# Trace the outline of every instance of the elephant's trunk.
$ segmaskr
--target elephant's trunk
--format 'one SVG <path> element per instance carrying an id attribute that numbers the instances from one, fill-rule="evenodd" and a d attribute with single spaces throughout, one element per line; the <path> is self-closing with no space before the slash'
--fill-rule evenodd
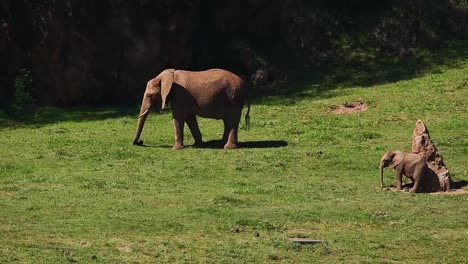
<path id="1" fill-rule="evenodd" d="M 143 109 L 142 109 L 138 119 L 137 127 L 135 136 L 133 142 L 134 145 L 142 145 L 142 143 L 139 139 L 144 125 L 147 117 L 149 113 L 149 109 L 146 109 L 144 112 Z"/>
<path id="2" fill-rule="evenodd" d="M 380 165 L 380 188 L 383 188 L 384 183 L 383 178 L 383 174 L 384 166 L 382 162 Z"/>

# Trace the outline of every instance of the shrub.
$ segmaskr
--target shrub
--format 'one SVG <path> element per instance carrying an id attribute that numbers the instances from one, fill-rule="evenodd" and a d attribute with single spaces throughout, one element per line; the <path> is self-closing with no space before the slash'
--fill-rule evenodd
<path id="1" fill-rule="evenodd" d="M 34 93 L 36 89 L 33 79 L 31 71 L 27 69 L 21 69 L 18 74 L 15 80 L 15 90 L 14 107 L 17 109 L 24 110 L 28 106 L 35 104 L 36 100 L 34 96 Z"/>

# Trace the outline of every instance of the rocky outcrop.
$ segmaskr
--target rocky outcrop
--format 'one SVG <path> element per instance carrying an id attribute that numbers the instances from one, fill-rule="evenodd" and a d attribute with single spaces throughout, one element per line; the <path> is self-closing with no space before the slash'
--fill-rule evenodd
<path id="1" fill-rule="evenodd" d="M 450 176 L 450 172 L 444 163 L 443 158 L 435 146 L 430 137 L 429 132 L 426 126 L 423 121 L 417 120 L 415 128 L 413 132 L 412 151 L 414 153 L 421 155 L 427 162 L 428 167 L 439 177 L 440 191 L 450 191 L 452 187 L 452 181 Z"/>

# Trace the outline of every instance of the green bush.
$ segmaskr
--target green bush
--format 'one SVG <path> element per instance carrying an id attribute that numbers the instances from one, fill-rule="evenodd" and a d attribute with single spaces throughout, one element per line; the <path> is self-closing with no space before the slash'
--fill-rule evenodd
<path id="1" fill-rule="evenodd" d="M 35 88 L 31 71 L 27 69 L 21 69 L 18 74 L 15 80 L 15 90 L 14 107 L 20 109 L 24 109 L 24 107 L 32 104 L 36 103 L 36 101 L 33 95 L 34 95 Z"/>

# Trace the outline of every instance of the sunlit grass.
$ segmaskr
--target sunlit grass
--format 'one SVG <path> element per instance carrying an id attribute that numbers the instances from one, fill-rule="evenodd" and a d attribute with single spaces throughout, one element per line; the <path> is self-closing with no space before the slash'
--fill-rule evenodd
<path id="1" fill-rule="evenodd" d="M 147 147 L 134 147 L 131 143 L 136 125 L 137 107 L 80 108 L 68 110 L 46 107 L 30 117 L 0 114 L 0 262 L 37 263 L 79 262 L 128 263 L 156 262 L 241 263 L 283 262 L 290 263 L 364 263 L 463 263 L 468 257 L 468 196 L 454 196 L 385 192 L 378 189 L 378 163 L 382 153 L 392 148 L 410 152 L 412 131 L 418 117 L 428 125 L 432 136 L 455 180 L 467 180 L 468 134 L 468 65 L 465 61 L 454 67 L 443 66 L 434 72 L 399 81 L 366 86 L 351 84 L 333 90 L 316 92 L 313 83 L 300 94 L 253 98 L 250 130 L 241 129 L 239 137 L 245 148 L 229 151 L 215 148 L 172 150 L 173 136 L 170 112 L 149 116 L 142 137 Z M 357 100 L 365 102 L 370 106 L 366 112 L 344 115 L 329 113 L 330 106 Z M 205 142 L 221 138 L 222 121 L 199 119 L 200 126 Z M 288 242 L 288 237 L 302 237 L 324 240 L 324 245 L 300 246 Z M 388 186 L 394 182 L 393 172 L 386 171 L 385 181 Z M 186 135 L 187 144 L 194 142 L 190 135 Z"/>

